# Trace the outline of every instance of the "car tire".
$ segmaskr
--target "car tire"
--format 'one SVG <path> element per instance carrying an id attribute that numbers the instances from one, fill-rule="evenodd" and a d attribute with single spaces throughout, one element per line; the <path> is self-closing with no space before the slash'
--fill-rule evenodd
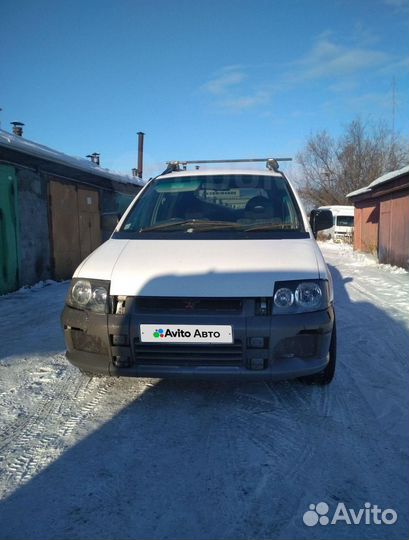
<path id="1" fill-rule="evenodd" d="M 334 318 L 334 323 L 331 338 L 330 346 L 328 354 L 329 356 L 329 361 L 325 369 L 318 373 L 304 377 L 303 376 L 302 381 L 308 384 L 326 385 L 330 383 L 333 379 L 335 374 L 336 364 L 337 342 L 336 323 Z"/>

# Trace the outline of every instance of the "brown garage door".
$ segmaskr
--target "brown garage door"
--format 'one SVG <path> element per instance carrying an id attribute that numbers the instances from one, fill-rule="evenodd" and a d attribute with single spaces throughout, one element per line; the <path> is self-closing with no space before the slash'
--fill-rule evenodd
<path id="1" fill-rule="evenodd" d="M 56 279 L 69 279 L 80 262 L 100 244 L 101 238 L 99 212 L 99 196 L 97 191 L 78 189 L 74 186 L 56 181 L 50 181 L 51 226 L 53 247 L 54 271 Z"/>
<path id="2" fill-rule="evenodd" d="M 81 259 L 83 259 L 87 256 L 99 246 L 101 242 L 100 217 L 99 210 L 99 196 L 98 192 L 92 190 L 78 189 L 77 196 L 78 200 L 79 222 L 80 246 Z"/>
<path id="3" fill-rule="evenodd" d="M 379 262 L 386 263 L 400 266 L 405 268 L 409 268 L 409 193 L 406 193 L 392 195 L 382 200 L 380 206 L 379 239 Z"/>

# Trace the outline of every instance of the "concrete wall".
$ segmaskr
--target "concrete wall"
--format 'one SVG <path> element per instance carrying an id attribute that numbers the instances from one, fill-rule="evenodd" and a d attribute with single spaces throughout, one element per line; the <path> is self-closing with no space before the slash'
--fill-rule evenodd
<path id="1" fill-rule="evenodd" d="M 18 199 L 20 234 L 20 286 L 32 284 L 42 280 L 51 278 L 50 249 L 50 241 L 48 217 L 48 207 L 47 182 L 45 178 L 29 170 L 16 168 L 18 187 Z"/>

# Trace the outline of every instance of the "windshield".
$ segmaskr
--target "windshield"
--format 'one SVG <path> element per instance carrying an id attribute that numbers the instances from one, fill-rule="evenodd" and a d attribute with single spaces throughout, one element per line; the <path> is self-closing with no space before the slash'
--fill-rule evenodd
<path id="1" fill-rule="evenodd" d="M 207 175 L 205 176 L 189 176 L 159 179 L 152 181 L 130 212 L 122 226 L 120 231 L 141 233 L 168 232 L 175 231 L 189 233 L 200 231 L 263 231 L 267 230 L 296 231 L 304 231 L 299 210 L 285 177 L 261 175 Z"/>
<path id="2" fill-rule="evenodd" d="M 354 217 L 352 216 L 343 216 L 339 215 L 338 217 L 337 215 L 337 223 L 336 221 L 337 226 L 352 227 L 354 226 Z"/>

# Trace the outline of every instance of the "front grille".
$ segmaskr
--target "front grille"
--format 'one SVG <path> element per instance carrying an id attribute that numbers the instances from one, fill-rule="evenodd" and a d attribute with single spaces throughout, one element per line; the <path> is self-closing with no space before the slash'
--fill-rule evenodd
<path id="1" fill-rule="evenodd" d="M 243 361 L 243 351 L 241 341 L 237 340 L 233 344 L 223 345 L 168 344 L 142 343 L 135 339 L 134 346 L 135 360 L 136 364 L 152 365 L 183 366 L 241 366 Z"/>
<path id="2" fill-rule="evenodd" d="M 135 304 L 137 312 L 167 312 L 172 311 L 190 313 L 203 313 L 210 312 L 214 313 L 221 312 L 242 312 L 242 300 L 233 298 L 170 298 L 143 297 L 135 299 Z"/>

